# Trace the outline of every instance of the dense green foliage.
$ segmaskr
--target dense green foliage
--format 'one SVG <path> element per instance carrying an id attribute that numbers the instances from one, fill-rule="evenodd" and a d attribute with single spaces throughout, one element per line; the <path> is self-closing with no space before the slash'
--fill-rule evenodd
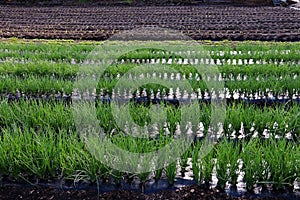
<path id="1" fill-rule="evenodd" d="M 170 184 L 174 183 L 178 163 L 183 174 L 188 160 L 191 159 L 194 178 L 200 185 L 203 181 L 208 184 L 211 180 L 213 171 L 215 167 L 219 186 L 224 188 L 227 181 L 236 185 L 239 169 L 245 173 L 244 180 L 249 190 L 256 184 L 272 184 L 277 188 L 293 185 L 294 181 L 300 178 L 300 147 L 299 143 L 300 137 L 299 104 L 290 102 L 295 95 L 300 93 L 299 72 L 299 43 L 247 43 L 206 45 L 203 51 L 191 53 L 194 60 L 203 54 L 211 56 L 214 62 L 220 61 L 216 77 L 225 82 L 225 86 L 232 95 L 236 92 L 255 93 L 272 91 L 274 96 L 287 92 L 288 103 L 271 106 L 262 105 L 258 106 L 235 102 L 227 106 L 225 120 L 222 125 L 222 133 L 213 149 L 200 160 L 198 156 L 204 144 L 202 138 L 209 135 L 210 131 L 216 131 L 210 127 L 211 114 L 213 107 L 208 104 L 199 103 L 200 114 L 196 120 L 200 124 L 191 127 L 192 133 L 197 133 L 191 146 L 174 162 L 162 168 L 153 170 L 153 175 L 156 181 L 165 173 Z M 132 174 L 119 171 L 105 165 L 91 155 L 85 143 L 80 138 L 75 124 L 71 105 L 61 101 L 30 100 L 8 101 L 6 97 L 10 94 L 15 95 L 19 93 L 26 95 L 72 94 L 77 74 L 96 45 L 92 43 L 52 42 L 17 42 L 1 42 L 0 47 L 0 91 L 1 95 L 0 108 L 0 172 L 2 176 L 7 176 L 19 181 L 24 180 L 31 182 L 38 180 L 71 180 L 75 183 L 82 181 L 96 182 L 100 179 L 114 178 L 115 182 L 119 182 L 125 177 L 137 176 L 143 183 L 149 180 L 151 172 Z M 128 127 L 128 133 L 118 126 L 110 104 L 97 102 L 96 111 L 100 126 L 112 143 L 127 151 L 138 153 L 144 153 L 156 151 L 174 140 L 178 125 L 186 128 L 187 124 L 180 124 L 182 111 L 173 105 L 159 105 L 165 108 L 167 119 L 166 127 L 148 130 L 149 136 L 145 138 L 129 137 L 136 127 Z M 141 64 L 131 63 L 132 59 L 161 59 L 171 58 L 175 60 L 184 57 L 184 53 L 166 54 L 160 50 L 150 49 L 130 53 L 118 58 L 118 62 L 109 66 L 98 82 L 97 93 L 104 91 L 111 94 L 119 77 L 128 76 L 127 72 Z M 181 78 L 185 77 L 196 92 L 199 88 L 203 91 L 207 88 L 205 81 L 211 78 L 197 73 L 192 63 L 184 64 L 173 63 L 168 65 L 175 69 Z M 129 103 L 131 119 L 141 127 L 152 122 L 151 113 L 156 105 L 150 103 L 150 105 Z M 164 90 L 162 86 L 147 84 L 148 97 L 152 89 L 155 92 Z M 82 70 L 80 75 L 88 77 L 92 75 L 89 71 Z M 241 64 L 232 64 L 229 59 L 243 60 Z M 130 160 L 138 165 L 141 160 Z M 260 63 L 248 63 L 251 59 Z M 144 71 L 138 71 L 137 75 L 142 75 Z M 166 73 L 168 79 L 173 73 Z M 148 64 L 150 68 L 156 64 Z M 199 131 L 204 136 L 198 136 Z M 203 130 L 199 127 L 202 122 Z M 243 163 L 240 167 L 241 159 Z"/>

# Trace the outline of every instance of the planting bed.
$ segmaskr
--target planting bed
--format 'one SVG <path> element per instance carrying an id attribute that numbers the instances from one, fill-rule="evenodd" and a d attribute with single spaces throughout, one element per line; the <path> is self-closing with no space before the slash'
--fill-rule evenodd
<path id="1" fill-rule="evenodd" d="M 116 6 L 112 7 L 108 6 L 96 7 L 28 7 L 0 6 L 0 37 L 39 38 L 47 38 L 52 39 L 56 38 L 69 39 L 105 40 L 119 31 L 135 29 L 138 31 L 141 26 L 156 26 L 178 30 L 196 40 L 258 40 L 295 41 L 299 41 L 300 37 L 299 31 L 300 27 L 299 11 L 288 8 L 278 7 L 244 7 L 220 5 L 222 6 L 171 6 L 153 7 L 149 6 L 137 7 L 120 7 Z M 158 34 L 154 30 L 152 34 Z"/>
<path id="2" fill-rule="evenodd" d="M 100 198 L 179 199 L 203 198 L 208 199 L 253 199 L 257 198 L 272 199 L 299 199 L 300 163 L 300 126 L 299 115 L 300 91 L 299 72 L 300 54 L 299 43 L 253 42 L 205 42 L 201 51 L 167 53 L 156 49 L 143 50 L 131 52 L 111 61 L 111 65 L 102 74 L 96 87 L 92 87 L 92 83 L 85 81 L 86 86 L 90 84 L 89 90 L 80 90 L 73 85 L 77 79 L 92 80 L 96 72 L 83 69 L 77 78 L 78 70 L 85 65 L 93 63 L 101 63 L 101 59 L 86 59 L 99 42 L 50 41 L 38 40 L 32 41 L 12 39 L 0 42 L 0 172 L 1 177 L 0 198 L 5 199 L 13 198 L 32 199 L 54 198 L 91 199 L 100 193 Z M 173 162 L 148 173 L 132 173 L 120 171 L 106 165 L 95 158 L 88 149 L 87 145 L 79 138 L 78 127 L 76 127 L 72 105 L 82 102 L 80 109 L 84 110 L 85 106 L 94 99 L 100 126 L 112 143 L 129 152 L 143 153 L 156 151 L 182 135 L 192 136 L 192 143 L 181 156 Z M 153 84 L 144 85 L 133 91 L 129 82 L 120 88 L 115 85 L 121 76 L 132 80 L 142 80 L 146 77 L 155 77 L 159 80 L 168 80 L 175 86 L 169 88 Z M 215 99 L 227 101 L 225 121 L 215 127 L 209 126 Z M 130 108 L 130 116 L 136 124 L 128 120 L 122 120 L 121 125 L 113 114 L 111 104 L 116 99 L 120 102 L 127 102 Z M 145 129 L 144 124 L 151 124 L 151 113 L 148 109 L 155 109 L 158 105 L 166 109 L 167 121 L 162 127 L 155 123 Z M 190 121 L 181 121 L 181 115 L 184 110 L 180 110 L 179 101 L 188 104 L 198 101 L 200 114 L 191 110 L 189 115 L 198 117 Z M 198 74 L 194 67 L 200 64 L 207 65 L 215 63 L 219 72 L 211 76 Z M 198 155 L 207 135 L 217 143 L 206 156 L 199 160 Z M 224 89 L 216 91 L 208 89 L 206 83 L 210 80 L 224 83 Z M 165 71 L 155 71 L 158 62 L 175 69 L 176 73 Z M 180 80 L 185 80 L 192 86 L 190 91 L 177 87 L 175 83 Z M 136 70 L 134 74 L 126 72 L 142 64 L 151 71 Z M 144 134 L 144 138 L 133 138 L 127 133 Z M 125 162 L 135 163 L 139 165 L 141 161 L 132 159 Z M 201 59 L 203 55 L 209 56 L 209 59 Z M 190 60 L 183 59 L 188 53 Z M 174 144 L 173 149 L 180 148 Z M 62 8 L 46 8 L 55 10 Z M 277 196 L 283 192 L 284 196 Z M 127 191 L 115 191 L 122 189 Z"/>

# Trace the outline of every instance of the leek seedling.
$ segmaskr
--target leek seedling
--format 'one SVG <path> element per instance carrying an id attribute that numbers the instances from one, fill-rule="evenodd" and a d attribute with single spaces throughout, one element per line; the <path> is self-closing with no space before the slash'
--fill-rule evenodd
<path id="1" fill-rule="evenodd" d="M 180 161 L 181 168 L 181 172 L 182 176 L 184 176 L 185 170 L 185 169 L 187 165 L 188 158 L 191 158 L 192 156 L 192 147 L 189 147 L 182 155 Z"/>
<path id="2" fill-rule="evenodd" d="M 244 141 L 242 143 L 242 150 L 240 156 L 243 162 L 244 166 L 243 170 L 245 171 L 244 179 L 247 185 L 247 187 L 250 191 L 253 188 L 254 184 L 261 180 L 261 176 L 267 168 L 263 165 L 263 151 L 260 139 L 252 139 L 248 142 Z"/>
<path id="3" fill-rule="evenodd" d="M 232 183 L 232 184 L 236 184 L 237 176 L 236 172 L 238 168 L 239 150 L 239 149 L 234 142 L 229 142 L 225 140 L 224 140 L 216 146 L 216 150 L 217 168 L 216 166 L 217 173 L 218 183 L 221 188 L 225 188 L 225 183 L 228 181 Z"/>
<path id="4" fill-rule="evenodd" d="M 142 193 L 144 193 L 145 189 L 145 184 L 148 179 L 150 172 L 143 172 L 145 173 L 140 173 L 137 175 L 141 181 Z"/>
<path id="5" fill-rule="evenodd" d="M 173 185 L 175 180 L 177 168 L 177 164 L 175 160 L 174 162 L 171 163 L 165 168 L 167 179 L 170 185 Z"/>
<path id="6" fill-rule="evenodd" d="M 295 176 L 297 171 L 296 164 L 296 156 L 299 152 L 294 151 L 295 148 L 293 144 L 289 143 L 285 140 L 281 140 L 277 141 L 273 139 L 268 140 L 270 141 L 265 141 L 264 146 L 263 144 L 264 152 L 264 158 L 265 160 L 268 164 L 271 175 L 269 180 L 273 183 L 276 189 L 278 189 L 284 185 L 288 185 L 292 187 L 294 179 L 298 177 Z"/>
<path id="7" fill-rule="evenodd" d="M 207 183 L 211 180 L 213 167 L 214 166 L 213 162 L 213 158 L 214 152 L 213 150 L 209 152 L 205 152 L 205 149 L 202 149 L 202 142 L 197 142 L 193 151 L 192 163 L 192 167 L 193 173 L 198 184 L 202 184 L 203 182 Z M 202 157 L 203 155 L 204 153 L 204 157 Z"/>
<path id="8" fill-rule="evenodd" d="M 156 170 L 155 169 L 154 176 L 155 181 L 157 181 L 161 178 L 163 170 L 163 168 L 160 168 Z"/>

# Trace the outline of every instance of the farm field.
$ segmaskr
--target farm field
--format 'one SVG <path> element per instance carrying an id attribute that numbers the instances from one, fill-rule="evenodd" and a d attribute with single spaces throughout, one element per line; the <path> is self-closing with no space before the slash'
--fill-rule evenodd
<path id="1" fill-rule="evenodd" d="M 300 27 L 299 11 L 281 7 L 252 7 L 216 5 L 212 6 L 165 6 L 121 7 L 115 6 L 93 7 L 78 7 L 74 6 L 70 7 L 44 7 L 0 6 L 0 15 L 0 37 L 38 38 L 55 39 L 74 39 L 105 40 L 119 31 L 135 29 L 146 26 L 157 26 L 170 29 L 178 30 L 190 37 L 196 40 L 245 40 L 286 41 L 299 41 L 300 37 L 299 31 Z"/>
<path id="2" fill-rule="evenodd" d="M 208 188 L 213 184 L 222 190 L 231 185 L 231 191 L 247 191 L 251 193 L 258 188 L 262 188 L 263 192 L 272 189 L 276 191 L 284 188 L 292 194 L 298 187 L 300 161 L 299 130 L 300 89 L 299 78 L 299 43 L 279 42 L 242 42 L 238 43 L 224 42 L 203 44 L 201 52 L 192 52 L 191 60 L 183 60 L 179 53 L 168 54 L 154 49 L 131 52 L 120 57 L 108 67 L 102 75 L 97 86 L 89 91 L 79 91 L 74 85 L 79 68 L 90 60 L 85 59 L 99 42 L 54 41 L 8 39 L 0 43 L 0 90 L 1 94 L 0 117 L 1 130 L 0 151 L 0 168 L 3 183 L 43 184 L 47 183 L 54 186 L 58 184 L 62 187 L 86 187 L 90 184 L 99 184 L 100 191 L 105 182 L 121 187 L 129 183 L 137 186 L 136 190 L 151 191 L 151 184 L 164 179 L 171 186 L 182 180 L 188 180 Z M 103 164 L 91 154 L 83 141 L 79 139 L 72 112 L 72 103 L 89 100 L 96 101 L 96 110 L 100 125 L 113 143 L 128 151 L 140 153 L 154 151 L 163 147 L 187 131 L 193 133 L 193 141 L 187 151 L 174 162 L 161 169 L 139 174 L 128 173 L 116 170 Z M 113 115 L 110 101 L 118 97 L 129 103 L 130 115 L 136 124 L 142 127 L 152 120 L 149 110 L 160 104 L 167 109 L 167 124 L 159 128 L 155 124 L 147 130 L 141 129 L 127 121 L 123 121 L 128 130 L 122 130 Z M 174 81 L 184 79 L 188 81 L 192 89 L 190 93 L 179 88 L 167 88 L 160 85 L 147 85 L 132 91 L 116 87 L 119 76 L 133 79 L 155 75 L 160 79 Z M 197 120 L 197 126 L 185 124 L 179 124 L 181 110 L 176 107 L 176 101 L 199 102 L 199 113 Z M 219 128 L 210 126 L 211 102 L 216 98 L 226 100 L 226 118 Z M 174 74 L 160 71 L 146 74 L 142 71 L 137 71 L 133 74 L 127 72 L 137 66 L 146 64 L 150 69 L 163 62 L 178 72 Z M 198 155 L 206 135 L 215 136 L 217 143 L 211 152 L 199 161 Z M 213 77 L 198 74 L 193 66 L 203 63 L 214 63 L 220 72 Z M 224 89 L 216 92 L 209 91 L 206 84 L 209 79 L 224 81 Z M 126 133 L 147 132 L 146 138 L 133 138 Z M 196 60 L 202 54 L 210 55 L 211 60 Z M 91 71 L 81 71 L 82 75 L 91 76 Z"/>
<path id="3" fill-rule="evenodd" d="M 300 199 L 300 193 L 300 33 L 300 11 L 282 7 L 250 7 L 217 5 L 199 6 L 144 6 L 138 7 L 116 6 L 60 6 L 38 7 L 0 5 L 0 199 L 106 199 L 287 199 Z"/>

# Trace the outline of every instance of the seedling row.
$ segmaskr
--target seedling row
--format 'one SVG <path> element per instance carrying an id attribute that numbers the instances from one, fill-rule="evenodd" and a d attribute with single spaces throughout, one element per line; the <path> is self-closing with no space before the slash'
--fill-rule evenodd
<path id="1" fill-rule="evenodd" d="M 223 124 L 223 134 L 230 138 L 232 134 L 236 134 L 236 138 L 240 135 L 251 135 L 257 132 L 256 136 L 262 136 L 264 132 L 274 136 L 278 134 L 283 137 L 290 132 L 294 138 L 299 137 L 299 121 L 297 120 L 299 115 L 299 105 L 292 105 L 288 107 L 285 105 L 277 105 L 274 107 L 265 107 L 261 108 L 253 105 L 233 104 L 228 106 L 226 114 L 226 118 Z M 61 102 L 49 101 L 50 102 L 36 101 L 23 101 L 10 103 L 2 101 L 0 108 L 2 114 L 0 118 L 0 123 L 2 128 L 12 128 L 15 126 L 21 128 L 33 128 L 37 130 L 41 129 L 44 130 L 52 126 L 52 130 L 75 130 L 75 126 L 72 114 L 72 107 Z M 132 102 L 129 102 L 131 110 L 130 116 L 133 117 L 134 121 L 142 127 L 146 124 L 151 124 L 151 117 L 149 111 L 150 107 L 154 107 L 161 106 L 162 109 L 166 109 L 169 119 L 167 126 L 173 134 L 176 128 L 176 122 L 180 122 L 181 114 L 180 109 L 176 109 L 174 105 L 163 105 L 165 104 L 155 105 L 151 104 L 145 107 L 145 105 L 138 105 Z M 104 103 L 98 103 L 97 112 L 101 125 L 108 134 L 114 129 L 121 134 L 122 130 L 118 128 L 112 112 L 111 105 Z M 201 113 L 197 123 L 192 129 L 194 133 L 201 131 L 205 135 L 209 128 L 211 105 L 202 104 L 200 108 Z M 123 125 L 127 124 L 127 120 L 124 120 Z M 134 130 L 129 125 L 128 130 Z M 163 129 L 158 131 L 164 131 Z"/>
<path id="2" fill-rule="evenodd" d="M 207 46 L 203 46 L 204 50 L 197 52 L 193 51 L 183 52 L 179 51 L 177 52 L 167 53 L 158 49 L 148 50 L 143 52 L 135 53 L 130 53 L 126 55 L 120 57 L 120 59 L 161 59 L 182 58 L 186 57 L 195 59 L 200 57 L 204 57 L 211 58 L 215 60 L 220 59 L 231 60 L 235 59 L 248 60 L 252 59 L 253 62 L 260 61 L 272 61 L 276 60 L 291 61 L 299 61 L 299 51 L 271 51 L 273 50 L 261 51 L 255 50 L 255 48 L 259 48 L 259 46 L 253 46 L 254 50 L 246 52 L 236 51 L 220 51 L 216 52 L 207 50 Z M 41 52 L 36 51 L 32 52 L 27 50 L 9 51 L 6 49 L 0 49 L 0 56 L 1 60 L 9 58 L 15 58 L 30 59 L 34 58 L 39 59 L 44 59 L 57 61 L 58 60 L 65 60 L 70 61 L 73 59 L 77 62 L 83 61 L 89 54 L 92 49 L 91 45 L 89 51 L 87 51 L 78 49 L 72 50 L 72 47 L 61 47 L 57 51 L 49 52 L 50 51 L 45 52 L 41 51 Z M 107 51 L 112 55 L 117 55 L 118 51 Z M 73 55 L 79 52 L 80 51 L 81 55 Z M 63 49 L 68 48 L 65 50 Z"/>
<path id="3" fill-rule="evenodd" d="M 259 139 L 253 139 L 249 142 L 241 142 L 239 146 L 233 142 L 224 141 L 215 146 L 214 150 L 203 158 L 199 159 L 198 154 L 203 144 L 199 142 L 194 143 L 182 157 L 178 160 L 179 166 L 175 163 L 168 163 L 166 168 L 153 171 L 148 173 L 136 174 L 121 172 L 108 167 L 104 165 L 87 151 L 75 132 L 70 133 L 65 130 L 54 132 L 50 129 L 42 132 L 38 132 L 31 129 L 21 129 L 16 127 L 12 129 L 6 129 L 2 131 L 0 143 L 0 149 L 1 155 L 7 155 L 0 157 L 0 167 L 2 176 L 2 180 L 12 179 L 18 181 L 25 181 L 38 184 L 48 181 L 54 182 L 58 182 L 63 185 L 67 181 L 73 181 L 78 184 L 85 182 L 94 183 L 98 181 L 112 181 L 116 184 L 126 181 L 134 184 L 133 177 L 138 177 L 142 184 L 153 179 L 157 180 L 164 177 L 167 178 L 171 186 L 178 177 L 184 177 L 176 175 L 178 170 L 184 174 L 188 158 L 192 158 L 192 172 L 195 180 L 200 184 L 209 184 L 212 179 L 213 169 L 216 169 L 216 175 L 218 179 L 218 185 L 224 189 L 226 182 L 236 185 L 239 170 L 245 172 L 244 180 L 247 184 L 247 189 L 250 190 L 259 185 L 272 184 L 274 188 L 278 189 L 284 187 L 292 190 L 294 182 L 299 178 L 299 146 L 284 140 L 275 141 L 275 140 L 262 141 Z M 133 141 L 127 137 L 117 136 L 111 139 L 117 145 L 127 150 L 136 152 L 151 151 L 155 150 L 167 144 L 161 140 L 152 140 L 149 142 L 144 142 L 143 140 Z M 130 160 L 138 164 L 141 160 Z M 239 168 L 239 162 L 243 161 L 242 167 Z"/>
<path id="4" fill-rule="evenodd" d="M 41 60 L 30 62 L 24 62 L 20 63 L 12 61 L 7 61 L 0 64 L 0 74 L 8 74 L 17 76 L 32 75 L 37 75 L 44 76 L 50 74 L 58 78 L 62 78 L 69 79 L 75 78 L 78 74 L 79 68 L 82 75 L 87 74 L 93 73 L 97 74 L 97 69 L 90 71 L 84 68 L 85 65 L 79 64 L 71 64 L 63 62 L 52 62 Z M 217 68 L 220 73 L 219 75 L 215 74 L 214 76 L 218 77 L 218 79 L 231 79 L 229 80 L 238 79 L 245 79 L 248 77 L 266 77 L 271 76 L 282 77 L 286 75 L 297 76 L 300 74 L 300 70 L 299 65 L 294 64 L 278 65 L 271 64 L 262 66 L 260 65 L 247 65 L 235 66 L 227 64 Z M 193 65 L 175 64 L 162 64 L 164 65 L 173 69 L 174 69 L 173 75 L 171 72 L 165 72 L 169 77 L 170 75 L 174 76 L 178 79 L 184 78 L 206 79 L 209 78 L 204 75 L 197 71 Z M 106 69 L 105 73 L 110 77 L 114 77 L 121 76 L 138 65 L 134 64 L 127 63 L 123 64 L 112 65 Z M 154 68 L 156 65 L 147 64 L 145 65 Z M 99 67 L 101 64 L 99 62 Z M 215 77 L 208 77 L 213 78 Z"/>

